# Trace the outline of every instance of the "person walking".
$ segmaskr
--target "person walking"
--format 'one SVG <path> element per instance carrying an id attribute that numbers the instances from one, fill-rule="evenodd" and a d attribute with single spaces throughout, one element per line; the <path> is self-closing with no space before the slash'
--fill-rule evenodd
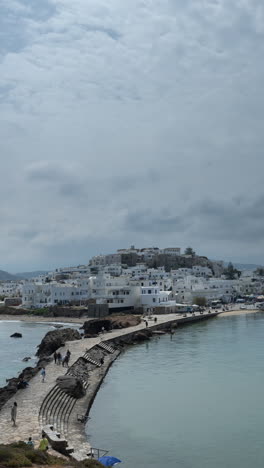
<path id="1" fill-rule="evenodd" d="M 71 355 L 71 353 L 69 349 L 68 348 L 66 355 L 68 358 L 68 363 L 69 363 Z"/>
<path id="2" fill-rule="evenodd" d="M 60 365 L 61 365 L 62 360 L 62 356 L 60 352 L 58 352 L 57 355 L 57 364 Z"/>
<path id="3" fill-rule="evenodd" d="M 42 379 L 42 383 L 44 383 L 45 382 L 46 372 L 45 368 L 43 367 L 42 366 L 41 373 Z"/>
<path id="4" fill-rule="evenodd" d="M 148 326 L 148 321 L 146 319 L 145 324 L 147 328 Z"/>
<path id="5" fill-rule="evenodd" d="M 58 356 L 56 351 L 55 350 L 53 357 L 54 357 L 54 361 L 56 365 L 57 361 Z"/>
<path id="6" fill-rule="evenodd" d="M 62 361 L 62 366 L 65 367 L 69 367 L 68 362 L 69 364 L 69 358 L 67 354 L 66 354 Z"/>
<path id="7" fill-rule="evenodd" d="M 17 411 L 17 402 L 14 402 L 14 403 L 11 409 L 11 422 L 13 422 L 13 427 L 17 426 L 16 425 Z"/>

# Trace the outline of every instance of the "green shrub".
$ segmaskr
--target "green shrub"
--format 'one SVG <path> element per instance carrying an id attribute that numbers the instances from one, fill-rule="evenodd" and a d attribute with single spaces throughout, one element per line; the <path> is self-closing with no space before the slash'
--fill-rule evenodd
<path id="1" fill-rule="evenodd" d="M 48 464 L 49 464 L 49 456 L 47 452 L 45 452 L 38 450 L 34 450 L 31 448 L 26 452 L 26 456 L 32 463 L 41 465 Z"/>
<path id="2" fill-rule="evenodd" d="M 5 446 L 1 445 L 0 448 L 0 463 L 5 466 L 8 467 L 27 467 L 32 466 L 32 462 L 27 458 L 26 453 L 23 447 L 23 449 L 14 447 L 15 446 Z"/>
<path id="3" fill-rule="evenodd" d="M 85 466 L 87 468 L 101 468 L 104 466 L 101 463 L 96 460 L 92 459 L 88 459 L 84 461 L 83 460 L 82 465 Z"/>

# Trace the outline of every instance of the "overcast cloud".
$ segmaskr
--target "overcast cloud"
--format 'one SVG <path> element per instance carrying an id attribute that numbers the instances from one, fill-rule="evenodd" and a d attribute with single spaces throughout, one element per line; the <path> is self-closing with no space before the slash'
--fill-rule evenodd
<path id="1" fill-rule="evenodd" d="M 258 263 L 264 262 L 263 115 L 264 111 L 264 6 L 261 0 L 0 0 L 0 83 L 1 219 L 0 268 L 17 271 L 87 262 L 92 255 L 111 252 L 118 248 L 134 244 L 141 246 L 192 246 L 201 254 L 211 257 Z"/>

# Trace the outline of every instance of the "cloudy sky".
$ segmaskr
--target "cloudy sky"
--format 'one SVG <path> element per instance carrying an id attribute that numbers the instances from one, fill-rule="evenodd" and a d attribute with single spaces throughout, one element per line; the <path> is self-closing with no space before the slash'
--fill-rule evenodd
<path id="1" fill-rule="evenodd" d="M 264 106 L 264 5 L 262 0 L 0 0 L 0 83 L 1 219 L 0 268 L 15 272 L 39 268 L 51 268 L 62 265 L 86 263 L 92 255 L 111 252 L 118 248 L 134 244 L 138 246 L 193 246 L 198 253 L 211 257 L 244 262 L 264 262 L 264 207 L 263 160 L 264 134 L 263 122 Z"/>

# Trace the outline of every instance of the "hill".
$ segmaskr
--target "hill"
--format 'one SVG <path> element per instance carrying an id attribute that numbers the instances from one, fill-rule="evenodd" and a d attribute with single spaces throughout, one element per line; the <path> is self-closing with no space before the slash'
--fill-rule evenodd
<path id="1" fill-rule="evenodd" d="M 39 275 L 43 275 L 47 274 L 47 271 L 42 270 L 38 270 L 36 271 L 26 272 L 16 273 L 15 276 L 21 279 L 30 279 L 39 276 Z"/>
<path id="2" fill-rule="evenodd" d="M 14 275 L 7 272 L 3 270 L 0 270 L 0 281 L 14 281 L 18 279 L 19 279 L 17 275 Z"/>

